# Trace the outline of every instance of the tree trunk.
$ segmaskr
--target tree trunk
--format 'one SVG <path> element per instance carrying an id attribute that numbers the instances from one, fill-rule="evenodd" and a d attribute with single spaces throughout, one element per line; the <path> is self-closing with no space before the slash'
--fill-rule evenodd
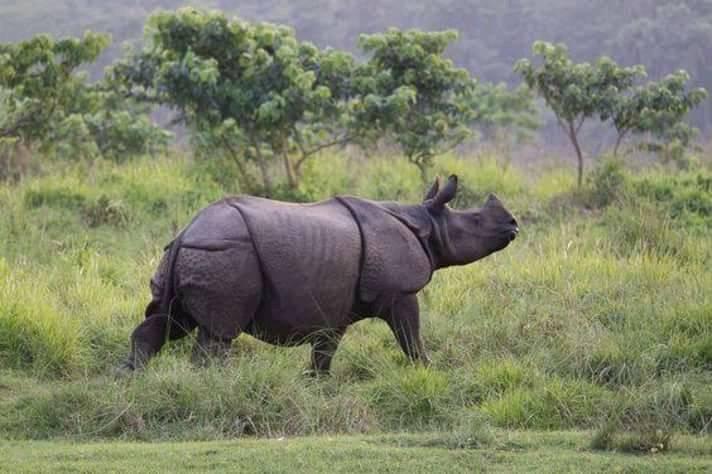
<path id="1" fill-rule="evenodd" d="M 575 149 L 577 157 L 578 163 L 577 184 L 579 188 L 582 186 L 583 181 L 583 177 L 584 165 L 582 152 L 578 141 L 577 134 L 576 130 L 574 126 L 573 120 L 568 120 L 568 131 L 569 137 Z"/>
<path id="2" fill-rule="evenodd" d="M 255 149 L 256 159 L 263 180 L 264 192 L 267 197 L 271 197 L 273 192 L 273 187 L 271 177 L 269 174 L 269 172 L 266 161 L 264 157 L 258 144 L 253 141 L 253 145 Z"/>
<path id="3" fill-rule="evenodd" d="M 619 132 L 614 147 L 613 153 L 617 158 L 618 154 L 619 148 L 626 134 L 626 130 Z"/>
<path id="4" fill-rule="evenodd" d="M 299 184 L 298 176 L 293 167 L 288 154 L 285 150 L 282 154 L 283 160 L 289 188 L 293 190 L 296 190 Z"/>
<path id="5" fill-rule="evenodd" d="M 409 157 L 409 161 L 418 167 L 423 184 L 427 185 L 428 183 L 427 169 L 427 165 L 425 160 L 414 157 Z"/>
<path id="6" fill-rule="evenodd" d="M 223 144 L 225 148 L 232 158 L 237 167 L 238 171 L 238 179 L 240 187 L 240 192 L 250 192 L 251 188 L 249 184 L 249 180 L 248 175 L 243 163 L 242 164 L 241 158 L 233 146 L 229 143 L 227 139 L 223 139 Z"/>

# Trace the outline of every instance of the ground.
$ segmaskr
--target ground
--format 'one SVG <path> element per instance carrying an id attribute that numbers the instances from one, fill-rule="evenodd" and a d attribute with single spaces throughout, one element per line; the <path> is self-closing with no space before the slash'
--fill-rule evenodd
<path id="1" fill-rule="evenodd" d="M 449 448 L 441 434 L 411 434 L 356 436 L 333 436 L 267 439 L 244 438 L 225 441 L 160 443 L 120 442 L 116 441 L 81 443 L 66 441 L 9 441 L 0 444 L 1 472 L 8 472 L 206 472 L 213 471 L 289 473 L 301 472 L 358 473 L 406 472 L 410 473 L 457 472 L 682 472 L 712 472 L 712 448 L 704 438 L 680 436 L 676 439 L 674 453 L 630 454 L 616 452 L 594 451 L 589 448 L 590 432 L 566 432 L 500 431 L 497 446 L 472 449 Z"/>

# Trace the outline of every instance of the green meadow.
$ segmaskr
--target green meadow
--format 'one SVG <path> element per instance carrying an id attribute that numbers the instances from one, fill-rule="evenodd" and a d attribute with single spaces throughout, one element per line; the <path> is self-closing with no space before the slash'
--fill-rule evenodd
<path id="1" fill-rule="evenodd" d="M 331 377 L 314 379 L 303 376 L 310 348 L 275 348 L 244 335 L 236 340 L 228 364 L 200 369 L 189 364 L 191 338 L 168 345 L 144 372 L 128 378 L 115 377 L 113 370 L 127 353 L 129 334 L 140 320 L 149 297 L 148 283 L 166 244 L 197 210 L 226 194 L 240 193 L 230 162 L 198 160 L 175 154 L 117 165 L 107 162 L 52 165 L 36 176 L 0 186 L 0 426 L 2 468 L 16 472 L 48 470 L 63 466 L 77 470 L 131 471 L 140 466 L 189 470 L 199 464 L 173 465 L 172 455 L 205 456 L 207 468 L 263 462 L 273 473 L 312 465 L 316 471 L 362 467 L 367 473 L 411 466 L 413 472 L 431 472 L 446 459 L 464 473 L 474 466 L 489 470 L 606 470 L 613 465 L 648 473 L 652 469 L 686 472 L 710 469 L 712 458 L 712 173 L 705 160 L 685 172 L 654 166 L 630 169 L 610 160 L 600 163 L 580 190 L 569 168 L 507 164 L 491 155 L 439 158 L 432 175 L 459 174 L 461 187 L 454 207 L 478 206 L 493 191 L 518 218 L 523 232 L 507 249 L 469 266 L 440 271 L 421 295 L 425 343 L 433 362 L 428 368 L 408 363 L 384 322 L 366 320 L 352 327 L 335 357 Z M 426 189 L 417 168 L 398 157 L 362 158 L 326 153 L 309 163 L 298 191 L 279 190 L 281 199 L 309 201 L 341 194 L 418 203 Z"/>

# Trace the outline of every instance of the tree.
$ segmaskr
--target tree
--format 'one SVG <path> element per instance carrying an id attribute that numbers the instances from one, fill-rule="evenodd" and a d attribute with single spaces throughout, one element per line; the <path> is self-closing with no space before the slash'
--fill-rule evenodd
<path id="1" fill-rule="evenodd" d="M 614 102 L 611 110 L 604 112 L 601 119 L 606 120 L 610 115 L 617 132 L 617 138 L 614 148 L 614 154 L 618 154 L 619 148 L 625 137 L 630 134 L 650 134 L 658 141 L 669 146 L 675 144 L 677 149 L 683 149 L 688 147 L 695 134 L 694 129 L 683 122 L 690 111 L 701 103 L 708 95 L 702 87 L 687 91 L 686 86 L 690 76 L 684 71 L 679 71 L 665 77 L 659 81 L 652 81 L 642 86 L 638 86 L 628 94 L 623 94 Z M 648 144 L 648 148 L 654 148 L 654 144 Z"/>
<path id="2" fill-rule="evenodd" d="M 532 132 L 540 126 L 539 114 L 534 102 L 531 90 L 523 85 L 512 90 L 503 83 L 497 84 L 481 83 L 477 86 L 473 100 L 474 110 L 474 118 L 472 124 L 482 130 L 488 135 L 494 135 L 500 130 L 505 130 L 518 141 L 528 138 Z"/>
<path id="3" fill-rule="evenodd" d="M 333 50 L 320 50 L 311 43 L 298 41 L 290 28 L 264 23 L 250 24 L 237 19 L 228 20 L 223 13 L 184 8 L 173 12 L 158 13 L 149 19 L 147 31 L 148 47 L 114 67 L 115 76 L 129 95 L 173 107 L 179 112 L 178 120 L 184 122 L 209 143 L 218 144 L 237 162 L 243 188 L 252 189 L 244 160 L 255 162 L 261 173 L 265 194 L 272 194 L 274 186 L 268 168 L 269 161 L 281 158 L 289 187 L 293 189 L 298 186 L 302 166 L 307 159 L 322 149 L 348 143 L 351 138 L 346 128 L 347 105 L 346 101 L 353 65 L 352 56 Z"/>
<path id="4" fill-rule="evenodd" d="M 139 106 L 121 100 L 102 82 L 87 84 L 86 75 L 76 71 L 83 65 L 93 63 L 109 42 L 109 36 L 88 32 L 81 39 L 68 38 L 57 41 L 46 35 L 39 35 L 27 41 L 0 45 L 0 144 L 18 149 L 22 147 L 38 150 L 46 154 L 55 153 L 64 156 L 96 156 L 101 154 L 114 159 L 123 159 L 127 153 L 140 153 L 150 151 L 156 146 L 165 144 L 169 134 L 152 125 Z"/>
<path id="5" fill-rule="evenodd" d="M 522 77 L 527 86 L 540 95 L 555 114 L 558 124 L 566 134 L 575 150 L 578 164 L 577 182 L 580 187 L 583 181 L 584 161 L 578 135 L 586 120 L 614 108 L 620 97 L 620 91 L 629 89 L 637 78 L 644 74 L 644 70 L 641 66 L 621 67 L 609 58 L 601 56 L 595 64 L 583 63 L 574 63 L 569 57 L 566 47 L 562 44 L 554 44 L 538 41 L 532 47 L 533 54 L 542 57 L 542 64 L 536 67 L 529 59 L 523 59 L 517 62 L 515 69 Z"/>
<path id="6" fill-rule="evenodd" d="M 83 64 L 95 61 L 99 54 L 109 44 L 109 37 L 88 32 L 81 40 L 73 38 L 55 41 L 46 35 L 39 35 L 27 41 L 18 43 L 0 44 L 0 86 L 5 92 L 3 99 L 5 114 L 0 125 L 0 139 L 7 141 L 20 141 L 28 145 L 39 142 L 49 145 L 44 139 L 57 124 L 65 120 L 71 120 L 70 104 L 83 84 L 83 78 L 74 71 Z"/>
<path id="7" fill-rule="evenodd" d="M 357 87 L 361 95 L 361 102 L 356 108 L 356 122 L 379 131 L 383 135 L 390 135 L 401 148 L 409 160 L 418 167 L 424 179 L 434 156 L 460 143 L 471 134 L 469 124 L 475 118 L 473 102 L 475 98 L 476 82 L 466 70 L 454 66 L 452 61 L 444 56 L 445 48 L 458 37 L 455 31 L 425 32 L 416 30 L 402 31 L 392 28 L 386 33 L 360 36 L 360 46 L 370 57 L 366 64 L 362 65 L 358 74 Z"/>

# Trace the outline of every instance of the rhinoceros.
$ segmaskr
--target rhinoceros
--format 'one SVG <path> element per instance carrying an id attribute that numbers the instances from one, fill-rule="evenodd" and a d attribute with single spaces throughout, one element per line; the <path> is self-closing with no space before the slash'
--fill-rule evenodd
<path id="1" fill-rule="evenodd" d="M 131 351 L 122 368 L 128 371 L 143 367 L 167 341 L 180 338 L 199 328 L 192 356 L 199 364 L 228 353 L 232 341 L 243 332 L 269 343 L 288 346 L 309 343 L 312 347 L 310 374 L 327 373 L 341 337 L 350 325 L 370 316 L 386 321 L 406 356 L 414 361 L 429 362 L 421 340 L 417 293 L 427 285 L 436 269 L 469 264 L 507 247 L 520 231 L 516 219 L 492 193 L 481 208 L 456 210 L 447 205 L 457 193 L 458 179 L 453 174 L 442 188 L 437 178 L 420 204 L 409 205 L 342 196 L 304 205 L 249 196 L 228 197 L 206 207 L 169 243 L 151 283 L 152 298 L 145 311 L 145 319 L 131 334 Z"/>

